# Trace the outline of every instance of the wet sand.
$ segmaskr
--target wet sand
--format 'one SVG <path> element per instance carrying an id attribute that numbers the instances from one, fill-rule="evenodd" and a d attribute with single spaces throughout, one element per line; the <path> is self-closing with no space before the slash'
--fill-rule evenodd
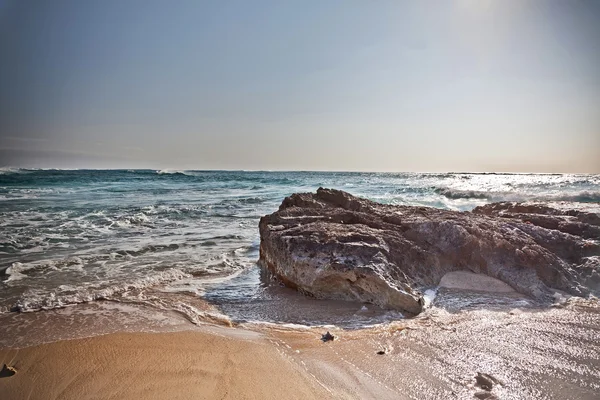
<path id="1" fill-rule="evenodd" d="M 486 275 L 473 273 L 468 271 L 455 271 L 444 274 L 438 286 L 444 288 L 495 293 L 516 293 L 514 289 L 504 282 Z"/>
<path id="2" fill-rule="evenodd" d="M 475 310 L 452 312 L 434 307 L 419 317 L 366 330 L 347 331 L 331 330 L 339 339 L 314 347 L 315 332 L 280 332 L 276 335 L 287 355 L 297 363 L 304 365 L 326 386 L 337 388 L 336 395 L 342 398 L 415 399 L 476 399 L 475 395 L 491 399 L 600 399 L 600 308 L 597 301 L 577 300 L 563 306 L 545 309 Z M 476 383 L 477 373 L 487 374 L 497 381 L 487 390 Z"/>
<path id="3" fill-rule="evenodd" d="M 0 361 L 16 368 L 18 372 L 13 377 L 0 378 L 0 397 L 4 399 L 186 399 L 301 399 L 322 398 L 329 394 L 301 368 L 280 355 L 269 341 L 255 334 L 236 330 L 237 335 L 221 332 L 133 333 L 112 334 L 90 338 L 63 341 L 15 350 L 5 349 L 0 351 Z"/>
<path id="4" fill-rule="evenodd" d="M 452 312 L 434 307 L 417 318 L 361 330 L 330 329 L 337 339 L 324 344 L 320 339 L 323 328 L 304 328 L 254 324 L 252 332 L 241 328 L 207 327 L 190 331 L 166 333 L 118 333 L 84 339 L 67 340 L 19 349 L 0 349 L 0 362 L 17 368 L 16 376 L 0 378 L 0 392 L 7 399 L 126 399 L 229 398 L 268 399 L 272 398 L 433 399 L 449 398 L 470 399 L 485 395 L 503 399 L 597 399 L 600 395 L 600 310 L 597 302 L 577 301 L 561 307 L 545 309 L 475 310 Z M 496 383 L 485 391 L 474 378 L 478 373 L 491 375 Z"/>

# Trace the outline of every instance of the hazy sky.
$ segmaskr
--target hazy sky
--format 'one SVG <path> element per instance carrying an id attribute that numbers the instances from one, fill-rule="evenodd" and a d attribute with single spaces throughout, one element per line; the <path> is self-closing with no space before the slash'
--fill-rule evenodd
<path id="1" fill-rule="evenodd" d="M 353 1 L 349 0 L 253 1 L 0 0 L 0 165 L 46 167 L 216 169 L 353 170 L 388 171 L 489 171 L 600 172 L 600 1 L 484 1 Z"/>

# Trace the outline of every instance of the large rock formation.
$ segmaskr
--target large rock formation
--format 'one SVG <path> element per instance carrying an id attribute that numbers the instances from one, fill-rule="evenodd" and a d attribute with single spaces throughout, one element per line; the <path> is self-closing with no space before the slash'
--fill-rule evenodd
<path id="1" fill-rule="evenodd" d="M 558 210 L 547 206 L 510 203 L 496 203 L 477 208 L 470 212 L 460 212 L 424 207 L 384 205 L 356 197 L 342 191 L 320 188 L 316 194 L 306 193 L 294 194 L 284 200 L 278 211 L 260 219 L 260 257 L 263 264 L 286 285 L 318 298 L 357 300 L 416 314 L 422 310 L 423 300 L 419 288 L 437 285 L 444 274 L 457 270 L 467 270 L 488 275 L 503 281 L 519 292 L 541 300 L 550 299 L 556 288 L 573 295 L 585 295 L 599 291 L 600 285 L 600 217 L 596 214 L 570 210 Z"/>

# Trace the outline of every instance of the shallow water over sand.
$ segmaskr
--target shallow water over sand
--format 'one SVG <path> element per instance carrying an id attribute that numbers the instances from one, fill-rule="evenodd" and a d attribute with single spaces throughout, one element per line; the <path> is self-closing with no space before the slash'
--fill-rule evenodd
<path id="1" fill-rule="evenodd" d="M 333 342 L 315 344 L 318 332 L 282 332 L 275 335 L 283 344 L 281 348 L 286 355 L 306 368 L 331 387 L 344 386 L 339 382 L 344 380 L 358 391 L 357 398 L 402 398 L 425 399 L 458 398 L 471 399 L 477 393 L 491 393 L 502 399 L 597 399 L 600 393 L 600 310 L 598 303 L 581 305 L 576 302 L 563 308 L 496 310 L 477 309 L 453 312 L 435 306 L 417 318 L 359 331 L 330 330 L 339 339 Z M 475 377 L 478 373 L 489 374 L 500 382 L 487 391 L 477 386 Z"/>

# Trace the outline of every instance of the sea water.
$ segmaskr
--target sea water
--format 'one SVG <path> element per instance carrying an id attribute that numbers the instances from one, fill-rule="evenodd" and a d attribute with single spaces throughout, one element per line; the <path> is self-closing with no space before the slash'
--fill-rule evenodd
<path id="1" fill-rule="evenodd" d="M 374 323 L 384 319 L 402 318 L 401 314 L 340 302 L 318 302 L 269 282 L 256 264 L 259 254 L 258 222 L 260 217 L 276 211 L 283 198 L 295 192 L 313 192 L 319 187 L 337 188 L 381 203 L 428 206 L 464 211 L 490 202 L 503 201 L 548 201 L 557 206 L 597 210 L 600 199 L 600 175 L 562 174 L 384 173 L 223 171 L 87 170 L 52 170 L 2 169 L 0 173 L 0 317 L 19 312 L 46 312 L 80 304 L 116 303 L 180 312 L 190 321 L 198 323 L 216 312 L 236 321 L 256 320 L 285 323 Z M 122 307 L 118 311 L 127 315 L 127 309 Z"/>

